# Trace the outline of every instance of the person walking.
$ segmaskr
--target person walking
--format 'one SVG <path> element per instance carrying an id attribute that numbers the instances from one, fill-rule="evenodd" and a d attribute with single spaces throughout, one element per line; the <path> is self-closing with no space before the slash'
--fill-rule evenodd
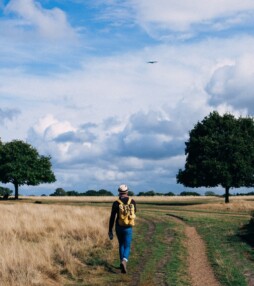
<path id="1" fill-rule="evenodd" d="M 114 223 L 115 225 L 115 229 L 118 240 L 119 246 L 120 267 L 122 273 L 127 273 L 127 264 L 129 257 L 131 248 L 132 236 L 132 227 L 134 224 L 135 214 L 137 210 L 136 208 L 136 204 L 134 200 L 128 196 L 128 185 L 123 184 L 119 186 L 118 191 L 119 195 L 119 199 L 115 201 L 112 205 L 111 213 L 109 221 L 109 230 L 108 234 L 111 241 L 114 237 L 113 232 Z M 129 212 L 125 218 L 121 211 L 125 209 L 125 213 Z"/>

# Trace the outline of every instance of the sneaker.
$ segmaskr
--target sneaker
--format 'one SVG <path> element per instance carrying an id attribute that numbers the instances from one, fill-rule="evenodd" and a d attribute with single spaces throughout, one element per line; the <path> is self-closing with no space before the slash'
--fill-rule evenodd
<path id="1" fill-rule="evenodd" d="M 121 265 L 121 273 L 127 273 L 127 262 L 124 260 L 122 260 Z"/>

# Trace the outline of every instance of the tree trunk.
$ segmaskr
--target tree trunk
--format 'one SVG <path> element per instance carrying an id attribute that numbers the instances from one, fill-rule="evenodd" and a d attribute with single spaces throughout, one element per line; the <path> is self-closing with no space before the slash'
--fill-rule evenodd
<path id="1" fill-rule="evenodd" d="M 18 195 L 19 197 L 18 191 L 18 187 L 19 187 L 17 183 L 14 183 L 15 191 L 15 199 L 18 200 Z"/>
<path id="2" fill-rule="evenodd" d="M 225 187 L 225 203 L 229 203 L 229 191 L 230 187 Z"/>

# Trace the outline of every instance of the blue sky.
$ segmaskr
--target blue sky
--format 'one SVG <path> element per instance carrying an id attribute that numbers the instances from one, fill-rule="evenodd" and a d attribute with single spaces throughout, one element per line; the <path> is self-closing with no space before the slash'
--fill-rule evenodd
<path id="1" fill-rule="evenodd" d="M 126 183 L 135 192 L 154 190 L 158 192 L 179 192 L 185 189 L 181 185 L 177 185 L 175 177 L 178 170 L 185 165 L 184 143 L 195 123 L 214 110 L 221 113 L 230 112 L 237 116 L 253 115 L 254 35 L 254 2 L 250 0 L 213 0 L 208 3 L 200 0 L 189 1 L 183 0 L 136 0 L 122 1 L 118 0 L 70 1 L 0 0 L 0 137 L 3 142 L 19 139 L 24 140 L 36 147 L 41 154 L 51 155 L 57 182 L 53 184 L 20 188 L 23 194 L 33 194 L 52 193 L 57 187 L 80 191 L 105 188 L 115 192 L 119 184 Z M 151 60 L 156 60 L 157 64 L 147 64 Z"/>

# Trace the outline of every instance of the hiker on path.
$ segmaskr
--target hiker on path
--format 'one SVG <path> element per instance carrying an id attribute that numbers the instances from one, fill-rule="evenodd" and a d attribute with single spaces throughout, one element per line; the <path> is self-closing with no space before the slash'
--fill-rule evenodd
<path id="1" fill-rule="evenodd" d="M 128 196 L 128 186 L 123 184 L 119 186 L 118 191 L 119 195 L 119 199 L 113 203 L 110 217 L 109 222 L 109 230 L 108 234 L 110 239 L 113 240 L 113 227 L 115 223 L 115 229 L 119 244 L 119 250 L 121 273 L 127 273 L 127 263 L 129 258 L 132 239 L 132 227 L 134 224 L 135 215 L 136 211 L 136 204 L 134 200 Z M 116 217 L 116 223 L 114 222 Z"/>

